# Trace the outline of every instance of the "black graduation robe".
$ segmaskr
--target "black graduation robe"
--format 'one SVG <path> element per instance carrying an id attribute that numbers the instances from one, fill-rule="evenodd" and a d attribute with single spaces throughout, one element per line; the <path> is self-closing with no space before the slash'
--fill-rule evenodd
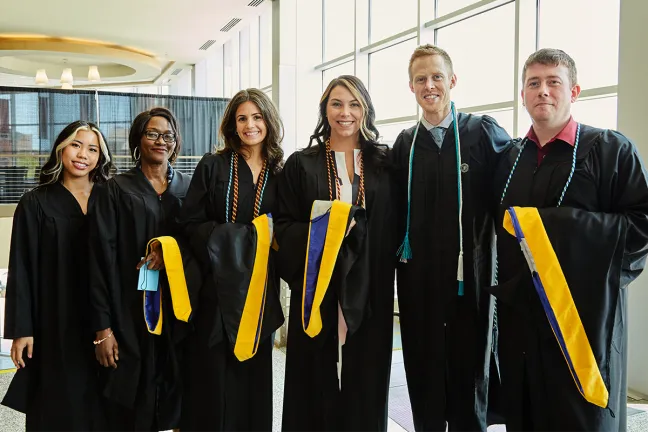
<path id="1" fill-rule="evenodd" d="M 238 169 L 239 181 L 236 223 L 225 223 L 225 203 L 229 181 L 231 152 L 222 154 L 209 154 L 204 156 L 196 168 L 179 221 L 182 226 L 185 238 L 199 262 L 204 278 L 194 316 L 195 333 L 190 336 L 187 343 L 181 429 L 185 431 L 206 430 L 271 430 L 273 421 L 272 336 L 284 321 L 279 298 L 279 279 L 274 268 L 274 253 L 270 251 L 268 266 L 265 306 L 257 351 L 251 358 L 241 361 L 233 354 L 242 311 L 248 291 L 251 270 L 256 247 L 256 232 L 252 227 L 256 191 L 251 170 L 243 158 L 239 156 Z M 261 204 L 260 215 L 272 213 L 276 207 L 277 178 L 275 173 L 269 173 Z M 233 184 L 229 202 L 230 218 L 234 191 Z"/>
<path id="2" fill-rule="evenodd" d="M 634 145 L 620 133 L 581 125 L 575 172 L 561 206 L 556 207 L 571 168 L 573 147 L 563 141 L 555 141 L 541 164 L 537 165 L 537 145 L 531 141 L 527 141 L 499 211 L 498 236 L 499 285 L 491 290 L 498 299 L 499 354 L 502 377 L 503 405 L 508 430 L 565 431 L 626 431 L 627 287 L 643 270 L 648 249 L 648 177 Z M 530 272 L 517 240 L 502 228 L 503 212 L 509 206 L 536 207 L 563 271 L 609 396 L 608 407 L 604 409 L 586 401 L 577 389 L 533 285 Z M 498 203 L 520 146 L 518 140 L 496 172 L 496 198 Z"/>
<path id="3" fill-rule="evenodd" d="M 174 320 L 170 301 L 164 302 L 165 317 L 161 336 L 150 334 L 146 326 L 142 291 L 137 290 L 139 271 L 135 268 L 144 255 L 148 241 L 155 237 L 167 235 L 177 237 L 178 228 L 175 221 L 183 202 L 190 181 L 189 177 L 177 171 L 165 192 L 160 197 L 139 168 L 134 168 L 111 179 L 100 189 L 94 211 L 90 215 L 90 286 L 93 309 L 92 329 L 96 331 L 111 327 L 119 346 L 118 368 L 102 368 L 102 385 L 110 423 L 109 428 L 115 430 L 167 430 L 179 425 L 181 397 L 180 360 L 177 345 L 189 331 L 189 324 Z M 169 297 L 165 273 L 160 271 L 160 285 L 164 299 Z M 185 265 L 185 273 L 189 273 L 191 265 L 188 261 Z M 196 285 L 188 281 L 189 287 Z"/>
<path id="4" fill-rule="evenodd" d="M 87 262 L 87 219 L 75 198 L 62 184 L 56 183 L 38 188 L 24 194 L 15 211 L 13 224 L 6 299 L 4 337 L 10 339 L 32 336 L 34 340 L 33 358 L 28 360 L 26 349 L 22 355 L 27 367 L 17 371 L 3 401 L 4 405 L 26 413 L 26 430 L 100 430 L 104 427 L 98 405 L 97 363 L 94 357 L 94 335 L 89 324 L 89 298 L 87 290 L 88 269 Z M 93 208 L 96 194 L 94 187 L 88 202 L 89 212 Z"/>
<path id="5" fill-rule="evenodd" d="M 457 268 L 459 245 L 457 170 L 454 124 L 447 129 L 441 150 L 421 123 L 416 140 L 412 179 L 410 244 L 413 258 L 406 263 L 399 263 L 397 269 L 399 309 L 404 362 L 415 428 L 419 430 L 446 430 L 446 421 L 450 430 L 485 431 L 488 394 L 493 312 L 491 296 L 482 289 L 492 286 L 494 254 L 494 208 L 491 202 L 492 177 L 497 161 L 510 137 L 491 117 L 458 113 L 461 158 L 467 169 L 462 176 L 463 190 L 464 296 L 458 296 Z M 394 145 L 394 157 L 397 168 L 400 224 L 399 241 L 404 238 L 407 209 L 407 195 L 409 159 L 415 127 L 402 131 Z"/>
<path id="6" fill-rule="evenodd" d="M 291 154 L 286 163 L 279 184 L 279 209 L 275 219 L 280 261 L 281 276 L 289 285 L 291 290 L 282 428 L 288 431 L 321 430 L 386 430 L 388 394 L 392 352 L 394 287 L 397 240 L 393 226 L 396 222 L 391 173 L 387 166 L 379 168 L 375 162 L 364 159 L 366 205 L 366 231 L 360 248 L 352 244 L 360 233 L 361 225 L 354 227 L 343 243 L 334 272 L 321 309 L 323 328 L 320 334 L 313 338 L 305 333 L 302 322 L 302 299 L 305 259 L 312 205 L 315 200 L 330 200 L 325 151 L 317 146 Z M 344 315 L 350 328 L 342 352 L 342 375 L 340 392 L 337 371 L 338 347 L 338 303 L 340 299 L 344 310 L 344 300 L 350 300 L 361 319 L 349 322 L 350 315 Z M 361 295 L 354 300 L 339 298 L 346 293 L 357 294 L 366 288 L 363 305 Z M 348 256 L 354 249 L 360 254 L 350 268 Z M 358 198 L 354 190 L 353 203 Z"/>

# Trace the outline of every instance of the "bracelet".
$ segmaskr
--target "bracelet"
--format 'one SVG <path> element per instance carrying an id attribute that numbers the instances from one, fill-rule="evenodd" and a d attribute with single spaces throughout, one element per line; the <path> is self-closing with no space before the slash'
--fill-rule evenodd
<path id="1" fill-rule="evenodd" d="M 104 338 L 100 340 L 97 340 L 93 341 L 94 346 L 95 345 L 99 345 L 100 344 L 109 338 L 113 336 L 113 331 L 111 331 L 111 333 L 107 336 Z"/>

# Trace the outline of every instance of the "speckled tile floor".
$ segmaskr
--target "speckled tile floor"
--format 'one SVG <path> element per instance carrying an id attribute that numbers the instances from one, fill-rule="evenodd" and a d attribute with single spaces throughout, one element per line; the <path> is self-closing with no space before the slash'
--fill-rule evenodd
<path id="1" fill-rule="evenodd" d="M 401 350 L 395 350 L 393 355 L 392 372 L 390 387 L 390 402 L 389 413 L 390 417 L 388 427 L 388 432 L 414 431 L 412 424 L 402 359 L 402 354 Z M 285 368 L 285 349 L 275 349 L 273 353 L 274 393 L 274 412 L 273 431 L 281 431 L 281 418 L 283 399 L 283 380 Z M 648 400 L 636 400 L 629 398 L 628 403 L 629 408 L 628 427 L 628 432 L 648 432 Z M 4 432 L 21 432 L 25 430 L 25 422 L 24 415 L 0 405 L 0 429 Z M 0 400 L 2 399 L 13 376 L 13 371 L 5 372 L 0 370 Z M 489 426 L 489 432 L 505 432 L 506 428 L 502 425 Z"/>

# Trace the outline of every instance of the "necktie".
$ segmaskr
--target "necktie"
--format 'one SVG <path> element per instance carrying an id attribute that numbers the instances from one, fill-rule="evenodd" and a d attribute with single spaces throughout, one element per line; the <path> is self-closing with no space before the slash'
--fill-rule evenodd
<path id="1" fill-rule="evenodd" d="M 445 134 L 445 128 L 438 126 L 440 127 L 434 127 L 430 129 L 430 133 L 433 139 L 439 148 L 441 148 Z"/>

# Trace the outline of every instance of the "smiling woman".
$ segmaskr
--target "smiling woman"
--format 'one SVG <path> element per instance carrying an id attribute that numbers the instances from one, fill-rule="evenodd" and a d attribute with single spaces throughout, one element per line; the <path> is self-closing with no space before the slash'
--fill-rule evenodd
<path id="1" fill-rule="evenodd" d="M 275 253 L 270 247 L 272 240 L 272 216 L 277 208 L 277 180 L 282 164 L 283 152 L 280 146 L 283 135 L 283 126 L 276 107 L 265 93 L 254 88 L 239 91 L 230 101 L 224 114 L 220 132 L 224 148 L 216 153 L 205 155 L 197 166 L 179 221 L 205 276 L 198 301 L 199 306 L 193 321 L 195 329 L 187 344 L 181 430 L 271 430 L 273 418 L 272 334 L 284 322 L 279 297 L 279 278 L 275 268 Z"/>
<path id="2" fill-rule="evenodd" d="M 291 298 L 282 429 L 287 430 L 386 430 L 387 406 L 392 342 L 395 254 L 397 247 L 396 231 L 387 229 L 396 222 L 387 147 L 377 144 L 378 131 L 375 126 L 375 110 L 364 84 L 355 76 L 343 75 L 331 81 L 320 99 L 319 120 L 308 148 L 294 153 L 287 160 L 278 188 L 279 204 L 275 219 L 281 277 L 291 286 Z M 326 273 L 327 263 L 337 269 L 332 278 L 318 277 L 326 282 L 311 288 L 309 281 L 318 280 L 317 272 Z M 333 229 L 340 234 L 337 248 L 329 243 Z M 325 258 L 317 253 L 319 246 L 334 252 Z M 316 234 L 323 229 L 326 234 L 326 244 L 322 245 Z M 335 224 L 335 215 L 340 207 L 348 210 Z"/>
<path id="3" fill-rule="evenodd" d="M 102 134 L 93 123 L 78 121 L 67 126 L 58 136 L 48 160 L 41 170 L 40 185 L 22 197 L 15 212 L 12 234 L 6 302 L 5 338 L 12 339 L 11 357 L 18 370 L 3 401 L 4 405 L 26 413 L 27 430 L 96 430 L 105 428 L 99 409 L 99 397 L 92 346 L 93 334 L 89 327 L 87 240 L 88 234 L 86 213 L 93 210 L 96 199 L 94 184 L 105 182 L 111 166 L 111 156 Z"/>
<path id="4" fill-rule="evenodd" d="M 110 430 L 167 430 L 178 426 L 180 405 L 179 366 L 176 345 L 186 327 L 167 311 L 161 336 L 150 334 L 143 318 L 144 301 L 142 293 L 136 289 L 140 267 L 146 263 L 148 270 L 160 270 L 158 288 L 164 298 L 170 298 L 168 280 L 165 272 L 161 243 L 153 243 L 149 254 L 143 259 L 149 240 L 161 236 L 175 236 L 177 232 L 175 219 L 182 205 L 190 179 L 171 167 L 181 149 L 182 140 L 175 116 L 166 108 L 154 108 L 138 115 L 133 122 L 129 135 L 129 145 L 136 167 L 115 177 L 98 191 L 96 209 L 90 216 L 90 267 L 93 277 L 89 280 L 92 300 L 92 325 L 95 335 L 97 361 L 103 366 L 101 381 L 103 393 L 106 397 L 102 402 L 108 413 Z M 189 262 L 183 261 L 184 268 L 189 269 Z"/>

